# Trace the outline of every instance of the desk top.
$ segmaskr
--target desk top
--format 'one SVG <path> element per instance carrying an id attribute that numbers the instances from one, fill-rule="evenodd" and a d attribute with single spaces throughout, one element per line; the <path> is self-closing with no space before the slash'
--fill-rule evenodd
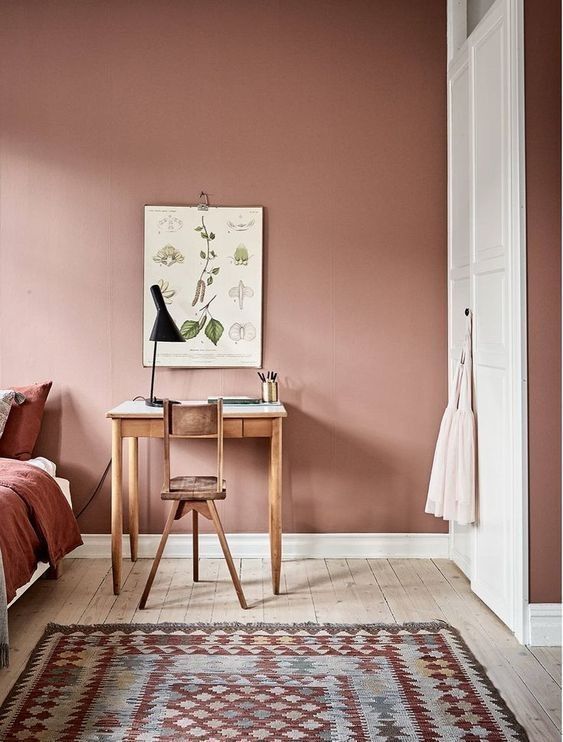
<path id="1" fill-rule="evenodd" d="M 223 410 L 223 414 L 225 418 L 278 418 L 287 417 L 287 412 L 283 404 L 280 403 L 276 404 L 260 404 L 224 405 Z M 162 407 L 152 407 L 145 404 L 144 400 L 139 400 L 135 401 L 129 400 L 118 405 L 107 412 L 105 417 L 112 418 L 128 418 L 147 419 L 154 418 L 159 419 L 163 417 L 163 411 Z M 199 400 L 181 400 L 195 404 L 206 404 L 206 402 Z"/>

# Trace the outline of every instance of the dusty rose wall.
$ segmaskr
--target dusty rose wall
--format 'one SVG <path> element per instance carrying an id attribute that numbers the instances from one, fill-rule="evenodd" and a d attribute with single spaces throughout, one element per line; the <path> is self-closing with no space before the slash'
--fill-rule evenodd
<path id="1" fill-rule="evenodd" d="M 120 400 L 148 392 L 149 372 L 141 367 L 142 204 L 194 202 L 203 188 L 216 204 L 263 204 L 266 210 L 265 366 L 279 369 L 289 416 L 285 430 L 284 528 L 292 532 L 383 531 L 398 532 L 445 531 L 443 523 L 423 514 L 427 479 L 437 430 L 446 395 L 445 48 L 445 2 L 256 0 L 127 2 L 24 0 L 1 5 L 2 100 L 1 325 L 1 383 L 6 385 L 50 378 L 55 382 L 38 451 L 58 461 L 61 473 L 71 479 L 77 507 L 84 503 L 110 456 L 110 428 L 103 413 Z M 228 442 L 226 463 L 231 492 L 222 512 L 227 531 L 266 531 L 265 442 Z M 210 393 L 255 393 L 257 376 L 250 370 L 214 371 L 161 370 L 158 375 L 159 392 L 198 399 Z M 159 497 L 161 444 L 141 445 L 143 488 L 151 487 L 141 509 L 141 531 L 160 531 L 164 519 Z M 86 532 L 109 530 L 108 487 L 80 520 Z M 205 460 L 208 451 L 194 444 L 192 457 Z"/>
<path id="2" fill-rule="evenodd" d="M 530 556 L 530 596 L 532 602 L 557 602 L 561 600 L 561 5 L 559 0 L 525 2 L 526 161 L 528 286 L 529 416 Z"/>

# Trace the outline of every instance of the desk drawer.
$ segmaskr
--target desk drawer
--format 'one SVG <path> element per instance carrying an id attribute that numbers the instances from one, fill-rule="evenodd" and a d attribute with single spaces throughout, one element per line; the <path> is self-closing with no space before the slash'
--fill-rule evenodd
<path id="1" fill-rule="evenodd" d="M 271 419 L 252 419 L 248 418 L 243 420 L 243 431 L 244 437 L 272 437 L 272 423 Z"/>
<path id="2" fill-rule="evenodd" d="M 234 418 L 224 418 L 223 423 L 223 433 L 225 438 L 239 438 L 243 437 L 243 420 Z"/>
<path id="3" fill-rule="evenodd" d="M 163 423 L 162 419 L 128 419 L 124 418 L 122 421 L 122 437 L 163 437 Z M 236 418 L 224 418 L 224 438 L 243 438 L 243 420 Z M 246 421 L 244 422 L 264 422 L 269 423 L 269 421 L 258 421 Z M 250 434 L 254 436 L 259 434 Z"/>
<path id="4" fill-rule="evenodd" d="M 122 437 L 154 437 L 163 438 L 163 419 L 143 419 L 123 418 L 121 422 L 121 433 Z"/>
<path id="5" fill-rule="evenodd" d="M 160 419 L 122 419 L 122 437 L 163 437 L 163 421 Z M 224 437 L 229 438 L 243 438 L 243 423 L 242 419 L 225 418 L 224 421 Z"/>

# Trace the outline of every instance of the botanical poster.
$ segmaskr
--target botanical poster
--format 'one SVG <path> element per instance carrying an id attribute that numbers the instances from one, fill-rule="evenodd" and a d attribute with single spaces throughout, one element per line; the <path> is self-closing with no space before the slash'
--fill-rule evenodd
<path id="1" fill-rule="evenodd" d="M 155 308 L 150 292 L 150 285 L 159 284 L 168 309 L 185 339 L 186 343 L 157 343 L 157 365 L 185 367 L 260 367 L 262 340 L 262 207 L 210 207 L 206 210 L 195 206 L 145 206 L 144 328 L 143 361 L 145 366 L 152 365 L 153 343 L 149 339 L 155 316 Z"/>

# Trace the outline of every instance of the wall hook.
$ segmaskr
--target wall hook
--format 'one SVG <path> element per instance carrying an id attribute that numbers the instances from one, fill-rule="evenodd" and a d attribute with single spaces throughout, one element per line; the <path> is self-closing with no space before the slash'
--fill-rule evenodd
<path id="1" fill-rule="evenodd" d="M 198 210 L 205 211 L 207 211 L 209 207 L 209 198 L 207 193 L 201 190 L 200 194 L 200 202 L 198 206 Z M 204 203 L 201 199 L 206 199 Z"/>

